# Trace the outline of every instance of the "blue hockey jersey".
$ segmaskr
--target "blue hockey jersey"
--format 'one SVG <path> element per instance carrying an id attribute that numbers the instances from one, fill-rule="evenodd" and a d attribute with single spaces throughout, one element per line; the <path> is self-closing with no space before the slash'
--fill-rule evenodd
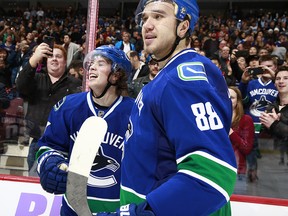
<path id="1" fill-rule="evenodd" d="M 272 80 L 266 83 L 262 82 L 261 78 L 256 79 L 252 80 L 247 84 L 243 84 L 245 83 L 240 82 L 239 88 L 241 92 L 243 99 L 245 111 L 245 113 L 251 116 L 253 120 L 255 129 L 255 133 L 257 134 L 259 133 L 261 128 L 261 124 L 259 118 L 262 112 L 263 112 L 267 109 L 268 105 L 272 104 L 276 99 L 278 94 L 278 92 Z"/>
<path id="2" fill-rule="evenodd" d="M 93 213 L 103 211 L 114 211 L 119 208 L 120 198 L 120 183 L 121 171 L 120 167 L 123 150 L 124 140 L 130 114 L 134 99 L 120 96 L 108 109 L 98 109 L 93 102 L 91 92 L 85 92 L 71 95 L 65 97 L 54 106 L 49 116 L 47 125 L 44 134 L 39 141 L 40 151 L 55 149 L 65 155 L 69 160 L 77 134 L 83 122 L 89 117 L 94 115 L 103 117 L 106 121 L 108 125 L 108 129 L 99 151 L 95 157 L 95 163 L 96 165 L 92 166 L 90 175 L 88 179 L 87 193 L 89 206 Z M 64 195 L 62 206 L 65 215 L 77 215 L 69 206 Z"/>
<path id="3" fill-rule="evenodd" d="M 233 191 L 237 171 L 234 153 L 228 135 L 231 123 L 232 112 L 231 101 L 229 97 L 226 83 L 219 69 L 208 59 L 198 54 L 193 49 L 188 49 L 179 53 L 171 59 L 159 73 L 156 78 L 144 87 L 136 99 L 132 111 L 127 133 L 122 164 L 121 205 L 131 203 L 140 203 L 146 199 L 157 216 L 196 215 L 209 215 L 223 207 L 217 214 L 230 215 L 229 199 Z"/>

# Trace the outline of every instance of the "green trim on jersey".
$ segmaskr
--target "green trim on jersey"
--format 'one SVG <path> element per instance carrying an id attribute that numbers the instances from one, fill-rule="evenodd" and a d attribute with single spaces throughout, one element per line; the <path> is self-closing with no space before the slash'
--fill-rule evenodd
<path id="1" fill-rule="evenodd" d="M 121 186 L 120 195 L 120 200 L 121 200 L 120 202 L 121 206 L 124 205 L 132 203 L 138 204 L 144 202 L 146 198 L 141 198 L 141 196 L 143 197 L 143 195 L 142 195 L 128 191 L 130 189 L 126 188 L 125 188 Z"/>
<path id="2" fill-rule="evenodd" d="M 208 158 L 204 156 L 208 153 L 203 153 L 203 155 L 196 154 L 192 154 L 186 157 L 182 162 L 178 164 L 178 168 L 180 172 L 184 172 L 185 173 L 201 180 L 205 182 L 213 187 L 225 196 L 227 201 L 229 200 L 228 196 L 230 197 L 234 190 L 234 184 L 227 184 L 227 182 L 235 182 L 237 174 L 235 173 L 238 171 L 233 169 L 227 165 L 225 167 L 225 163 L 221 163 L 219 159 L 212 157 Z M 185 172 L 185 170 L 188 171 L 189 172 Z"/>
<path id="3" fill-rule="evenodd" d="M 115 212 L 120 206 L 120 200 L 118 201 L 100 200 L 94 200 L 88 199 L 88 203 L 89 207 L 91 210 L 91 212 Z"/>

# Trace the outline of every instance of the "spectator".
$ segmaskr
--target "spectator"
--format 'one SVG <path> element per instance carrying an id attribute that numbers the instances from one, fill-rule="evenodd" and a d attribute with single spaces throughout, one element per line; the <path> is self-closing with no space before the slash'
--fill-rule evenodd
<path id="1" fill-rule="evenodd" d="M 15 51 L 16 47 L 14 43 L 12 37 L 13 39 L 12 34 L 7 34 L 6 40 L 4 44 L 0 45 L 0 48 L 4 48 L 7 52 L 7 57 L 6 62 L 10 65 L 14 63 L 15 57 L 16 52 Z"/>
<path id="2" fill-rule="evenodd" d="M 251 56 L 259 54 L 258 53 L 258 51 L 256 47 L 255 46 L 251 46 L 249 50 L 249 55 Z"/>
<path id="3" fill-rule="evenodd" d="M 6 133 L 4 125 L 5 125 L 5 117 L 6 113 L 4 109 L 7 109 L 10 105 L 10 100 L 6 91 L 6 88 L 4 84 L 0 82 L 0 155 L 5 152 L 5 148 L 4 145 L 6 137 Z"/>
<path id="4" fill-rule="evenodd" d="M 261 35 L 259 31 L 256 37 L 256 40 L 254 42 L 254 46 L 258 47 L 256 48 L 258 49 L 263 48 L 265 44 L 264 42 L 263 33 L 261 32 L 262 33 Z"/>
<path id="5" fill-rule="evenodd" d="M 261 57 L 269 54 L 268 50 L 265 48 L 260 48 L 258 52 L 258 56 Z"/>
<path id="6" fill-rule="evenodd" d="M 210 38 L 209 38 L 204 42 L 203 47 L 204 52 L 205 50 L 206 56 L 206 57 L 211 58 L 209 57 L 213 57 L 213 56 L 218 49 L 219 43 L 216 37 L 216 30 L 213 29 L 210 34 Z"/>
<path id="7" fill-rule="evenodd" d="M 86 49 L 86 42 L 83 42 L 82 44 L 76 53 L 75 54 L 74 53 L 73 60 L 79 60 L 84 61 Z"/>
<path id="8" fill-rule="evenodd" d="M 280 158 L 279 165 L 284 165 L 285 161 L 285 153 L 288 161 L 288 116 L 288 66 L 281 66 L 278 71 L 275 75 L 275 86 L 279 93 L 276 101 L 272 104 L 267 107 L 267 111 L 262 113 L 260 117 L 260 121 L 262 124 L 274 138 L 276 147 L 280 149 Z M 287 167 L 288 163 L 287 161 Z"/>
<path id="9" fill-rule="evenodd" d="M 2 48 L 0 48 L 0 82 L 3 83 L 6 87 L 10 88 L 12 87 L 11 80 L 11 73 L 12 73 L 10 68 L 8 64 L 7 63 L 7 59 L 8 53 L 6 49 Z"/>
<path id="10" fill-rule="evenodd" d="M 195 38 L 191 40 L 191 47 L 195 49 L 195 48 L 199 48 L 200 51 L 202 48 L 200 40 L 197 38 Z"/>
<path id="11" fill-rule="evenodd" d="M 83 80 L 84 70 L 83 65 L 83 61 L 79 60 L 73 60 L 70 65 L 68 69 L 68 71 L 69 75 L 81 80 L 81 81 Z"/>
<path id="12" fill-rule="evenodd" d="M 235 85 L 236 83 L 236 78 L 234 77 L 230 61 L 230 48 L 228 46 L 224 46 L 220 51 L 219 49 L 219 54 L 220 68 L 228 86 Z"/>
<path id="13" fill-rule="evenodd" d="M 121 36 L 122 34 L 122 40 L 117 42 L 116 41 L 115 47 L 120 49 L 124 51 L 126 54 L 130 51 L 135 51 L 135 46 L 130 41 L 130 37 L 131 37 L 129 32 L 125 30 L 123 30 Z"/>
<path id="14" fill-rule="evenodd" d="M 37 44 L 37 42 L 35 40 L 35 36 L 32 32 L 28 32 L 26 36 L 26 40 L 29 46 L 29 51 L 30 53 Z"/>
<path id="15" fill-rule="evenodd" d="M 135 49 L 135 51 L 139 52 L 137 53 L 141 53 L 141 52 L 143 49 L 143 40 L 141 32 L 138 31 L 140 30 L 135 29 L 133 32 L 133 36 L 130 41 L 133 45 L 134 43 Z"/>
<path id="16" fill-rule="evenodd" d="M 128 97 L 123 97 L 122 94 L 127 91 L 127 75 L 131 70 L 131 65 L 124 52 L 114 47 L 105 46 L 101 46 L 87 54 L 84 60 L 85 64 L 85 68 L 89 73 L 89 87 L 91 91 L 70 95 L 54 106 L 47 120 L 51 123 L 46 127 L 43 137 L 39 141 L 40 149 L 38 153 L 38 168 L 41 184 L 44 190 L 50 193 L 60 194 L 64 194 L 66 190 L 67 172 L 59 169 L 59 165 L 63 163 L 68 164 L 75 139 L 71 139 L 71 136 L 76 137 L 81 126 L 86 119 L 94 115 L 104 118 L 108 124 L 108 128 L 105 138 L 100 147 L 99 152 L 95 155 L 94 164 L 91 168 L 90 176 L 87 185 L 87 197 L 90 209 L 94 216 L 97 212 L 110 211 L 114 211 L 120 206 L 120 189 L 121 163 L 123 151 L 123 143 L 128 126 L 131 109 L 135 101 Z M 61 215 L 77 216 L 63 195 L 61 210 Z"/>
<path id="17" fill-rule="evenodd" d="M 215 54 L 212 55 L 217 56 L 220 58 L 221 57 L 221 53 L 220 53 L 224 47 L 227 47 L 229 48 L 229 53 L 230 51 L 230 50 L 229 46 L 227 46 L 227 41 L 223 40 L 222 39 L 219 43 L 217 51 L 213 53 Z"/>
<path id="18" fill-rule="evenodd" d="M 37 18 L 38 20 L 42 20 L 44 17 L 45 13 L 41 7 L 39 7 L 36 13 Z"/>
<path id="19" fill-rule="evenodd" d="M 69 34 L 65 34 L 64 37 L 64 44 L 62 45 L 65 49 L 67 53 L 67 68 L 69 67 L 71 62 L 76 54 L 78 53 L 80 49 L 80 45 L 73 42 L 71 42 L 71 36 Z"/>
<path id="20" fill-rule="evenodd" d="M 229 86 L 229 91 L 232 103 L 233 110 L 233 114 L 231 126 L 229 136 L 234 152 L 236 158 L 237 166 L 237 179 L 234 191 L 235 194 L 247 194 L 247 185 L 246 180 L 247 172 L 246 157 L 251 151 L 253 147 L 254 137 L 254 125 L 251 116 L 244 114 L 244 109 L 243 109 L 241 92 L 238 88 L 234 86 Z"/>
<path id="21" fill-rule="evenodd" d="M 149 70 L 149 74 L 145 76 L 141 77 L 138 78 L 133 81 L 132 82 L 129 86 L 129 96 L 133 98 L 136 98 L 138 94 L 144 86 L 154 79 L 158 72 L 159 72 L 158 63 L 154 60 L 151 57 L 149 63 L 148 61 Z"/>
<path id="22" fill-rule="evenodd" d="M 7 109 L 10 105 L 10 100 L 6 91 L 6 87 L 1 81 L 0 83 L 0 111 L 4 110 L 2 109 Z"/>
<path id="23" fill-rule="evenodd" d="M 221 69 L 220 61 L 219 58 L 215 57 L 211 57 L 210 59 L 212 63 L 214 63 L 217 67 L 217 68 Z"/>
<path id="24" fill-rule="evenodd" d="M 16 83 L 17 89 L 20 94 L 28 103 L 27 112 L 25 116 L 26 127 L 26 131 L 33 140 L 30 144 L 28 158 L 27 158 L 29 169 L 32 173 L 36 170 L 31 170 L 35 160 L 35 154 L 38 150 L 37 143 L 43 132 L 46 125 L 49 113 L 54 104 L 56 104 L 60 99 L 69 94 L 79 92 L 79 88 L 81 85 L 81 81 L 70 76 L 68 76 L 66 71 L 67 57 L 66 51 L 63 47 L 56 44 L 54 46 L 53 52 L 46 43 L 41 43 L 30 58 L 28 62 L 19 73 Z M 36 73 L 36 69 L 38 65 L 44 58 L 47 58 L 47 70 L 42 68 L 41 73 Z M 48 56 L 52 54 L 52 58 Z"/>
<path id="25" fill-rule="evenodd" d="M 130 79 L 129 77 L 128 80 L 128 82 L 130 82 L 140 77 L 141 77 L 145 76 L 149 74 L 149 68 L 147 64 L 144 63 L 146 62 L 141 61 L 139 56 L 137 52 L 135 51 L 131 51 L 127 53 L 127 54 L 129 58 L 133 68 Z"/>
<path id="26" fill-rule="evenodd" d="M 31 52 L 29 49 L 29 46 L 27 41 L 26 40 L 22 40 L 17 46 L 17 52 L 16 50 L 15 60 L 12 69 L 12 75 L 11 77 L 12 85 L 15 86 L 15 81 L 18 75 L 19 71 L 21 71 L 23 67 L 27 64 L 30 58 Z"/>
<path id="27" fill-rule="evenodd" d="M 251 55 L 247 57 L 246 61 L 248 65 L 248 67 L 253 68 L 255 68 L 259 66 L 259 56 L 255 55 Z M 257 77 L 251 77 L 254 78 L 259 78 Z M 246 68 L 242 71 L 244 72 Z"/>
<path id="28" fill-rule="evenodd" d="M 261 157 L 258 147 L 258 136 L 261 128 L 261 124 L 259 118 L 262 112 L 264 112 L 269 104 L 273 103 L 276 99 L 278 92 L 274 85 L 273 80 L 275 76 L 275 72 L 277 71 L 277 61 L 269 55 L 267 56 L 262 56 L 259 61 L 260 65 L 264 73 L 258 76 L 261 76 L 255 80 L 252 75 L 248 73 L 248 67 L 243 73 L 242 78 L 239 87 L 243 98 L 245 113 L 250 115 L 252 118 L 254 123 L 255 131 L 254 146 L 252 151 L 247 157 L 249 169 L 248 171 L 249 179 L 252 183 L 258 179 L 257 170 L 257 157 Z"/>
<path id="29" fill-rule="evenodd" d="M 286 60 L 286 53 L 287 51 L 285 47 L 277 47 L 273 41 L 267 41 L 264 46 L 268 51 L 270 55 L 276 55 L 282 60 Z"/>

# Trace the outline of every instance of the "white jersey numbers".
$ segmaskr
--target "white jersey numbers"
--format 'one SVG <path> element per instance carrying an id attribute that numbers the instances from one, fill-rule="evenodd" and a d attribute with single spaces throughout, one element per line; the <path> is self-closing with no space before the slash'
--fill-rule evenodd
<path id="1" fill-rule="evenodd" d="M 192 111 L 196 118 L 196 123 L 198 127 L 201 131 L 210 130 L 215 130 L 223 128 L 223 125 L 221 120 L 218 115 L 213 108 L 210 102 L 206 102 L 205 104 L 201 103 L 193 104 L 191 106 Z"/>

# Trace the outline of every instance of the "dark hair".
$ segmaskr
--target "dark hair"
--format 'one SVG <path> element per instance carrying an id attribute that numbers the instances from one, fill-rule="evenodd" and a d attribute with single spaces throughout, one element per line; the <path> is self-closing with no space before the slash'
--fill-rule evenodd
<path id="1" fill-rule="evenodd" d="M 73 62 L 72 60 L 68 69 L 71 70 L 69 69 L 74 68 L 76 70 L 80 70 L 78 69 L 83 68 L 83 61 L 81 60 L 73 60 Z"/>
<path id="2" fill-rule="evenodd" d="M 279 72 L 284 71 L 288 71 L 288 66 L 282 66 L 278 67 L 278 69 L 275 74 L 275 78 Z"/>
<path id="3" fill-rule="evenodd" d="M 121 68 L 118 69 L 118 70 L 113 73 L 116 74 L 118 78 L 118 79 L 115 84 L 112 85 L 116 86 L 116 94 L 119 95 L 123 95 L 127 96 L 128 94 L 128 87 L 127 82 L 128 78 L 126 72 Z M 108 63 L 112 65 L 113 62 L 108 58 L 104 56 L 102 56 Z"/>
<path id="4" fill-rule="evenodd" d="M 140 58 L 137 51 L 130 51 L 129 53 L 129 57 L 132 58 L 136 56 L 137 56 L 140 61 Z"/>
<path id="5" fill-rule="evenodd" d="M 259 59 L 259 63 L 261 63 L 265 61 L 273 61 L 273 64 L 277 66 L 278 64 L 277 59 L 276 58 L 272 58 L 274 57 L 270 55 L 263 55 L 265 56 L 261 56 Z"/>
<path id="6" fill-rule="evenodd" d="M 220 62 L 219 58 L 218 58 L 215 56 L 211 57 L 210 58 L 211 61 L 214 60 L 218 62 L 220 66 Z"/>

